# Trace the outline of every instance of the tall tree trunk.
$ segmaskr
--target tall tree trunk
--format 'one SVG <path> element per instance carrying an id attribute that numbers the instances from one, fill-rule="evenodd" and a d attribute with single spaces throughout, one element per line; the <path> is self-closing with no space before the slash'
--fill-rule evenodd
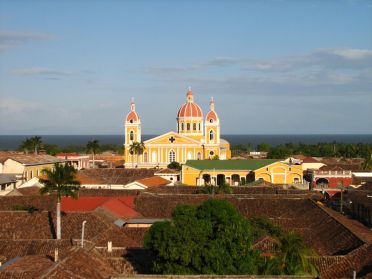
<path id="1" fill-rule="evenodd" d="M 57 240 L 61 239 L 61 202 L 59 197 L 58 196 L 57 205 L 57 209 L 56 213 L 57 217 L 56 232 Z"/>

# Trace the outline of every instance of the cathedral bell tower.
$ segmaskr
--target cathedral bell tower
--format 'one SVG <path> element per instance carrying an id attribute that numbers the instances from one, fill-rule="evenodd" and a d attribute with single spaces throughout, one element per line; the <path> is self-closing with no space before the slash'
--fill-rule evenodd
<path id="1" fill-rule="evenodd" d="M 205 157 L 208 158 L 212 158 L 216 155 L 220 156 L 219 155 L 220 151 L 219 153 L 220 137 L 220 125 L 219 118 L 216 112 L 215 111 L 215 105 L 213 97 L 212 96 L 210 103 L 210 111 L 207 113 L 205 121 L 205 140 L 206 152 Z"/>
<path id="2" fill-rule="evenodd" d="M 136 111 L 135 106 L 135 104 L 133 98 L 132 99 L 130 107 L 131 111 L 128 114 L 126 118 L 124 126 L 125 126 L 125 146 L 129 146 L 130 145 L 134 142 L 141 142 L 141 122 L 139 116 Z"/>

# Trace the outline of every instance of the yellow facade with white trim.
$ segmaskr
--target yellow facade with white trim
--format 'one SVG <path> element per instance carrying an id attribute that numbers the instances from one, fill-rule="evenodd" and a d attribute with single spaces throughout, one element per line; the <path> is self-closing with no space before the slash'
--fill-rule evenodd
<path id="1" fill-rule="evenodd" d="M 303 171 L 301 165 L 291 165 L 279 161 L 255 170 L 224 170 L 208 169 L 202 170 L 191 167 L 186 164 L 182 166 L 182 183 L 191 186 L 203 186 L 206 184 L 203 177 L 206 175 L 210 175 L 210 185 L 218 185 L 218 176 L 223 175 L 225 182 L 231 186 L 237 186 L 262 179 L 263 181 L 274 184 L 283 184 L 290 185 L 303 183 Z"/>
<path id="2" fill-rule="evenodd" d="M 148 140 L 144 141 L 144 149 L 142 153 L 135 153 L 131 154 L 130 150 L 133 143 L 141 142 L 141 121 L 135 109 L 134 100 L 131 104 L 131 110 L 127 116 L 125 123 L 125 137 L 124 150 L 125 168 L 164 168 L 172 162 L 177 162 L 183 165 L 188 160 L 196 160 L 211 159 L 217 157 L 222 160 L 231 159 L 231 155 L 230 144 L 225 140 L 220 138 L 220 123 L 219 119 L 214 111 L 214 99 L 211 100 L 210 109 L 213 114 L 213 119 L 204 119 L 200 107 L 194 103 L 192 91 L 190 89 L 187 93 L 187 101 L 180 109 L 177 118 L 177 132 L 172 131 Z M 190 116 L 179 114 L 182 107 L 190 106 Z M 196 116 L 192 115 L 197 108 L 199 114 Z"/>

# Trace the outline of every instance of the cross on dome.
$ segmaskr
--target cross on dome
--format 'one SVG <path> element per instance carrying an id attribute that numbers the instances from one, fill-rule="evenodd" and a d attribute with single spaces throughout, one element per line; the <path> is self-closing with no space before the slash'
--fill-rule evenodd
<path id="1" fill-rule="evenodd" d="M 191 86 L 188 87 L 187 96 L 187 102 L 191 102 L 192 104 L 193 100 L 193 94 L 191 88 Z"/>
<path id="2" fill-rule="evenodd" d="M 213 111 L 214 111 L 215 108 L 214 99 L 215 98 L 211 97 L 210 106 L 210 110 Z"/>
<path id="3" fill-rule="evenodd" d="M 134 97 L 132 97 L 131 100 L 131 111 L 135 111 L 135 106 Z"/>

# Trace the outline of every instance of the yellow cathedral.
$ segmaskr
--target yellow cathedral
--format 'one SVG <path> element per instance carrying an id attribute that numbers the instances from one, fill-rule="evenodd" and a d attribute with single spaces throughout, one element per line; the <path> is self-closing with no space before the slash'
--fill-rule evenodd
<path id="1" fill-rule="evenodd" d="M 230 143 L 225 140 L 220 138 L 220 120 L 215 110 L 215 105 L 213 97 L 210 102 L 210 110 L 206 115 L 205 120 L 201 108 L 194 100 L 194 94 L 189 87 L 186 97 L 186 101 L 179 109 L 177 115 L 177 132 L 171 131 L 162 135 L 144 141 L 144 149 L 142 154 L 131 154 L 130 149 L 131 145 L 136 142 L 142 142 L 141 135 L 141 120 L 136 110 L 133 99 L 130 106 L 130 111 L 127 115 L 125 121 L 125 141 L 124 146 L 125 168 L 131 168 L 135 167 L 142 168 L 166 168 L 169 163 L 176 162 L 183 164 L 188 160 L 198 160 L 218 158 L 222 160 L 231 159 Z"/>

